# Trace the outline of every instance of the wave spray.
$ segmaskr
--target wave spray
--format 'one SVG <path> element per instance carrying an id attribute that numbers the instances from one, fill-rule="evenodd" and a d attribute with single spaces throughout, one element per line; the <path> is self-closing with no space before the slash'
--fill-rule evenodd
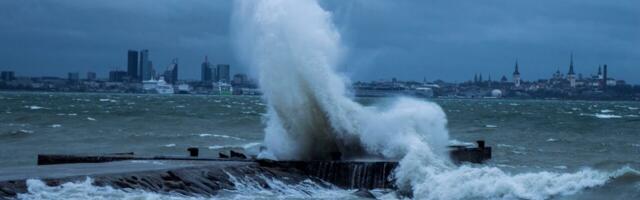
<path id="1" fill-rule="evenodd" d="M 285 160 L 294 159 L 299 160 L 328 159 L 331 152 L 342 152 L 343 158 L 354 159 L 370 156 L 401 160 L 395 172 L 396 184 L 402 190 L 412 191 L 417 199 L 510 198 L 542 199 L 561 194 L 571 194 L 585 188 L 603 185 L 613 174 L 591 170 L 585 170 L 570 174 L 544 172 L 511 175 L 495 167 L 485 167 L 455 166 L 449 161 L 446 148 L 449 141 L 446 116 L 441 108 L 433 103 L 407 98 L 399 98 L 386 108 L 362 106 L 350 99 L 346 85 L 349 80 L 335 72 L 345 50 L 341 43 L 340 35 L 332 23 L 331 14 L 323 9 L 316 0 L 240 0 L 235 2 L 232 20 L 232 27 L 237 53 L 246 65 L 253 67 L 267 103 L 267 121 L 264 144 L 276 159 Z"/>

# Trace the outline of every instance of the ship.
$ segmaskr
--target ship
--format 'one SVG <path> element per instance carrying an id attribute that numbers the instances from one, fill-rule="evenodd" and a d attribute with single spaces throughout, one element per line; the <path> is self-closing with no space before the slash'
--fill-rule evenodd
<path id="1" fill-rule="evenodd" d="M 160 76 L 159 80 L 156 80 L 153 78 L 149 80 L 145 81 L 143 81 L 143 88 L 146 93 L 165 94 L 174 94 L 175 92 L 173 86 L 174 85 L 169 84 L 164 80 L 164 76 Z"/>

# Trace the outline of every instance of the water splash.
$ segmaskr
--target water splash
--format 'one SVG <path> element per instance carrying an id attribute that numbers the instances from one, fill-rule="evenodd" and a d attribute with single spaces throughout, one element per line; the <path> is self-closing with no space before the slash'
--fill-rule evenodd
<path id="1" fill-rule="evenodd" d="M 232 22 L 238 54 L 247 65 L 255 67 L 268 109 L 264 143 L 275 157 L 282 160 L 291 159 L 303 160 L 327 159 L 330 153 L 338 151 L 348 158 L 371 155 L 400 160 L 395 176 L 398 189 L 412 191 L 417 198 L 424 199 L 505 198 L 545 199 L 555 195 L 571 194 L 582 189 L 602 185 L 611 178 L 612 174 L 588 169 L 569 174 L 543 172 L 512 175 L 494 167 L 456 167 L 449 161 L 446 151 L 449 137 L 446 128 L 447 118 L 439 105 L 409 98 L 400 98 L 387 107 L 364 107 L 349 98 L 346 87 L 349 80 L 335 72 L 345 48 L 341 44 L 341 39 L 332 22 L 330 13 L 324 10 L 316 0 L 242 0 L 235 3 Z"/>

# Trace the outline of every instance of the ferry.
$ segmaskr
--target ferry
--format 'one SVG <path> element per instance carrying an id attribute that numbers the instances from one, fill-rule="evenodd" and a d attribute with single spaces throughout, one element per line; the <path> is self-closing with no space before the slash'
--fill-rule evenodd
<path id="1" fill-rule="evenodd" d="M 158 81 L 153 78 L 149 80 L 145 81 L 143 81 L 143 88 L 147 93 L 168 94 L 174 94 L 175 92 L 173 86 L 174 85 L 169 84 L 165 81 L 163 76 L 162 75 Z"/>

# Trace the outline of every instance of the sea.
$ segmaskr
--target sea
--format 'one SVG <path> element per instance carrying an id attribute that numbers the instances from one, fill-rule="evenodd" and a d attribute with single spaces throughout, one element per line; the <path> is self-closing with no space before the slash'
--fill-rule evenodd
<path id="1" fill-rule="evenodd" d="M 202 156 L 216 156 L 217 152 L 231 150 L 255 151 L 260 147 L 265 136 L 266 105 L 261 97 L 253 96 L 158 95 L 148 94 L 106 94 L 27 92 L 0 92 L 0 169 L 8 167 L 34 166 L 37 154 L 95 154 L 133 152 L 139 155 L 187 155 L 186 149 L 190 147 L 200 147 Z M 472 167 L 493 167 L 513 178 L 508 181 L 519 181 L 518 176 L 549 174 L 573 174 L 588 170 L 607 172 L 610 178 L 600 184 L 593 184 L 575 191 L 570 187 L 579 187 L 574 184 L 563 186 L 561 177 L 550 182 L 532 183 L 546 185 L 556 184 L 558 192 L 532 191 L 534 196 L 515 196 L 515 198 L 536 199 L 599 199 L 604 198 L 635 199 L 640 198 L 640 176 L 635 169 L 640 169 L 640 102 L 535 100 L 479 99 L 418 99 L 436 103 L 446 113 L 447 127 L 451 144 L 471 144 L 477 140 L 485 140 L 493 149 L 493 158 L 483 165 L 466 164 Z M 92 186 L 90 180 L 68 184 L 64 187 L 49 187 L 36 180 L 29 182 L 29 193 L 19 196 L 24 199 L 189 199 L 229 198 L 250 199 L 258 198 L 329 199 L 358 199 L 351 195 L 354 191 L 310 185 L 280 186 L 269 189 L 247 186 L 218 197 L 193 197 L 151 193 L 143 191 L 124 191 L 106 187 Z M 356 98 L 357 103 L 367 106 L 388 104 L 388 98 Z M 394 199 L 399 197 L 384 191 L 374 191 L 375 196 L 382 199 Z M 506 193 L 502 196 L 488 196 L 494 198 L 514 198 Z M 470 195 L 471 199 L 483 199 L 477 197 L 488 197 Z M 553 194 L 536 196 L 535 192 Z M 493 192 L 501 192 L 499 184 Z M 484 181 L 481 174 L 475 181 Z M 475 192 L 473 187 L 467 192 Z"/>

